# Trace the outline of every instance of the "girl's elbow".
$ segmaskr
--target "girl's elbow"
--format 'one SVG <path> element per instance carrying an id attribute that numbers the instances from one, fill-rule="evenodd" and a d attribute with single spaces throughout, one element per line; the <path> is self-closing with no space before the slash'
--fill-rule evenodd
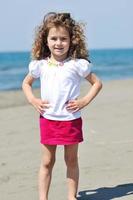
<path id="1" fill-rule="evenodd" d="M 98 80 L 97 84 L 98 86 L 98 90 L 100 91 L 102 89 L 103 85 L 101 80 Z"/>
<path id="2" fill-rule="evenodd" d="M 23 91 L 24 91 L 27 84 L 28 84 L 26 80 L 26 78 L 22 81 L 22 85 L 21 86 Z"/>
<path id="3" fill-rule="evenodd" d="M 27 75 L 24 79 L 22 83 L 22 89 L 24 90 L 27 86 L 30 87 L 31 87 L 34 80 L 35 79 Z"/>

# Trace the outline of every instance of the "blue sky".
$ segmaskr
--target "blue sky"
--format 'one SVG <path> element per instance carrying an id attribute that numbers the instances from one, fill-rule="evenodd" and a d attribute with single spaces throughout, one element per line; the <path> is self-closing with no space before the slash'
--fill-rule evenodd
<path id="1" fill-rule="evenodd" d="M 45 13 L 52 11 L 61 12 L 70 12 L 75 19 L 86 24 L 85 32 L 89 49 L 100 48 L 133 48 L 133 11 L 132 13 L 133 5 L 133 0 L 70 0 L 46 0 L 5 0 L 1 1 L 0 10 L 0 51 L 17 51 L 30 50 L 31 48 L 34 36 L 34 29 L 41 21 Z"/>

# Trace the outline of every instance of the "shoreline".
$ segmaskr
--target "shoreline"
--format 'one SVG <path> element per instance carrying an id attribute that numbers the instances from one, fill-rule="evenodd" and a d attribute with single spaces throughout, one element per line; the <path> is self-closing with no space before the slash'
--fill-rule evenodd
<path id="1" fill-rule="evenodd" d="M 24 95 L 23 91 L 21 90 L 23 89 L 17 89 L 13 90 L 10 90 L 0 91 L 0 100 L 1 98 L 0 105 L 0 109 L 15 106 L 13 107 L 28 105 L 28 103 L 25 96 Z M 118 87 L 122 84 L 120 83 L 125 83 L 127 85 L 130 83 L 128 82 L 133 82 L 133 79 L 130 78 L 130 79 L 111 80 L 109 81 L 102 81 L 103 85 L 103 87 L 102 92 L 106 86 L 107 87 L 109 86 L 107 85 L 114 87 L 115 83 Z M 91 85 L 86 81 L 82 81 L 81 86 L 81 97 L 84 93 L 85 94 L 86 87 L 91 87 Z M 33 90 L 34 94 L 38 96 L 39 98 L 40 94 L 40 89 L 38 88 L 33 88 Z M 15 101 L 15 98 L 17 98 L 17 101 Z"/>
<path id="2" fill-rule="evenodd" d="M 104 83 L 112 82 L 116 81 L 114 82 L 120 81 L 124 81 L 133 80 L 133 77 L 125 77 L 127 78 L 120 77 L 122 78 L 114 79 L 102 79 L 100 80 Z M 4 89 L 6 90 L 2 89 L 2 91 L 0 88 L 0 93 L 13 92 L 18 92 L 23 90 L 20 88 L 12 88 L 10 89 Z M 37 90 L 39 89 L 39 87 L 35 87 L 32 89 Z M 83 81 L 84 83 L 84 80 Z"/>

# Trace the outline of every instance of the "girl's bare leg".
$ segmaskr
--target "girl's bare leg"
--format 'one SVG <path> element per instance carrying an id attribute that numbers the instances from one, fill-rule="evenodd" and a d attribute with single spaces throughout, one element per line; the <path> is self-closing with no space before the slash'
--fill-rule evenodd
<path id="1" fill-rule="evenodd" d="M 52 171 L 55 161 L 55 157 L 56 147 L 55 145 L 42 145 L 42 157 L 39 173 L 39 200 L 48 200 L 48 194 L 50 183 L 51 183 Z"/>
<path id="2" fill-rule="evenodd" d="M 79 174 L 78 157 L 78 144 L 73 144 L 75 145 L 65 145 L 65 153 L 64 155 L 67 168 L 67 174 L 68 190 L 68 200 L 76 200 L 76 197 L 78 188 Z"/>

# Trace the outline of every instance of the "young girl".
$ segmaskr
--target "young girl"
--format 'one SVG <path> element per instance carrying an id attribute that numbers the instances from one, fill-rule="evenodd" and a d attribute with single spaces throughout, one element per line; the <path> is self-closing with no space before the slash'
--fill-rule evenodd
<path id="1" fill-rule="evenodd" d="M 57 145 L 64 145 L 64 157 L 67 169 L 68 195 L 68 200 L 75 200 L 77 193 L 79 176 L 78 157 L 78 144 L 83 141 L 82 127 L 81 110 L 90 103 L 100 90 L 102 86 L 101 82 L 95 74 L 91 72 L 90 61 L 89 63 L 87 49 L 85 43 L 85 39 L 81 25 L 71 18 L 70 13 L 50 13 L 45 16 L 42 25 L 38 26 L 38 30 L 32 51 L 33 59 L 29 65 L 29 73 L 25 78 L 22 85 L 23 90 L 30 104 L 32 104 L 40 114 L 40 140 L 43 152 L 39 175 L 39 200 L 48 200 L 48 193 L 51 180 L 53 165 L 54 167 L 56 150 Z M 81 78 L 85 78 L 92 86 L 86 95 L 78 100 Z M 39 76 L 41 83 L 41 99 L 35 97 L 32 92 L 32 84 Z"/>

